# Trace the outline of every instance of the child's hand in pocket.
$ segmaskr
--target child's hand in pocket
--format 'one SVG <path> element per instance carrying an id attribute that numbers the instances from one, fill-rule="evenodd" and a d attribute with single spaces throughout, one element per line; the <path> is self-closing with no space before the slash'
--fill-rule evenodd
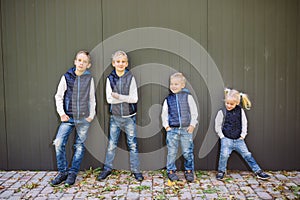
<path id="1" fill-rule="evenodd" d="M 191 134 L 193 133 L 195 127 L 191 125 L 187 128 L 187 132 Z"/>

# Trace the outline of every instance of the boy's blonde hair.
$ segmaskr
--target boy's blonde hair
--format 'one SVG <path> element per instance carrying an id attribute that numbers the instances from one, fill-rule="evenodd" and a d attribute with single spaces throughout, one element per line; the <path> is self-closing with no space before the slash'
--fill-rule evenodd
<path id="1" fill-rule="evenodd" d="M 170 79 L 175 79 L 173 78 L 180 79 L 180 82 L 181 80 L 184 84 L 185 86 L 186 82 L 186 79 L 182 73 L 178 72 L 175 73 L 170 76 Z"/>
<path id="2" fill-rule="evenodd" d="M 238 91 L 234 89 L 231 89 L 225 88 L 224 92 L 225 94 L 225 100 L 230 99 L 236 101 L 237 104 L 240 104 L 241 102 L 241 106 L 245 109 L 250 110 L 250 109 L 252 105 L 250 100 L 247 94 L 241 93 Z"/>
<path id="3" fill-rule="evenodd" d="M 81 50 L 77 52 L 75 56 L 75 60 L 76 60 L 78 55 L 81 54 L 85 54 L 88 58 L 89 63 L 91 63 L 91 57 L 89 52 L 85 50 Z"/>
<path id="4" fill-rule="evenodd" d="M 117 57 L 118 58 L 120 56 L 126 57 L 127 61 L 128 60 L 128 56 L 127 55 L 124 51 L 119 50 L 117 51 L 113 54 L 112 55 L 112 61 L 115 61 Z"/>

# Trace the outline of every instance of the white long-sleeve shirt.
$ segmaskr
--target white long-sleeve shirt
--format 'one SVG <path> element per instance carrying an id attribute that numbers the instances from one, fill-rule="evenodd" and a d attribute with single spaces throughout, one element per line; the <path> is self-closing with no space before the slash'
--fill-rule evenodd
<path id="1" fill-rule="evenodd" d="M 215 130 L 218 135 L 221 139 L 225 137 L 222 131 L 223 121 L 224 120 L 223 111 L 221 110 L 219 110 L 216 116 L 215 121 Z M 242 138 L 245 138 L 247 134 L 247 122 L 248 124 L 247 119 L 245 113 L 243 109 L 241 109 L 242 126 L 242 130 L 241 135 Z"/>
<path id="2" fill-rule="evenodd" d="M 67 89 L 67 85 L 66 81 L 65 76 L 62 76 L 58 86 L 57 91 L 55 95 L 56 105 L 56 109 L 59 115 L 61 116 L 66 114 L 64 108 L 64 96 L 65 92 Z M 95 115 L 96 111 L 95 110 L 96 107 L 95 92 L 94 82 L 93 77 L 91 80 L 89 98 L 89 118 L 93 119 Z"/>
<path id="3" fill-rule="evenodd" d="M 190 126 L 191 124 L 194 128 L 197 125 L 198 121 L 197 122 L 198 114 L 197 107 L 195 102 L 192 96 L 193 95 L 188 95 L 188 104 L 190 109 L 191 119 Z M 162 124 L 164 128 L 165 128 L 169 127 L 168 114 L 168 105 L 167 100 L 164 100 L 161 116 L 162 120 Z"/>
<path id="4" fill-rule="evenodd" d="M 106 83 L 106 98 L 108 103 L 111 104 L 117 104 L 125 102 L 126 103 L 136 103 L 138 102 L 138 98 L 137 85 L 134 77 L 133 76 L 130 84 L 129 93 L 130 94 L 126 95 L 119 94 L 119 99 L 113 97 L 112 94 L 112 89 L 109 78 L 107 78 Z M 121 116 L 124 117 L 130 117 L 136 115 L 136 113 L 134 113 L 134 114 L 126 116 Z"/>

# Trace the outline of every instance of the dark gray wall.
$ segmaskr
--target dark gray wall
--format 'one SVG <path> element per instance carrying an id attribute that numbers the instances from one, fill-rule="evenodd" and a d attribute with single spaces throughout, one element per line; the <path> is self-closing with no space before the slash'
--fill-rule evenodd
<path id="1" fill-rule="evenodd" d="M 248 93 L 254 105 L 252 110 L 247 113 L 249 124 L 249 134 L 246 140 L 250 149 L 261 166 L 266 169 L 299 169 L 300 163 L 299 134 L 300 70 L 300 3 L 296 0 L 226 0 L 190 0 L 186 1 L 174 0 L 112 0 L 90 0 L 86 1 L 76 0 L 1 0 L 1 18 L 0 97 L 0 169 L 56 169 L 54 150 L 52 144 L 59 122 L 55 109 L 54 96 L 58 82 L 61 76 L 72 64 L 75 52 L 81 49 L 92 50 L 97 45 L 111 36 L 130 29 L 142 27 L 161 27 L 175 30 L 184 33 L 202 45 L 211 56 L 221 72 L 225 85 Z M 195 169 L 216 169 L 218 145 L 203 159 L 199 159 L 197 155 L 209 125 L 211 113 L 209 93 L 203 79 L 186 60 L 169 52 L 153 49 L 144 49 L 130 52 L 130 68 L 147 63 L 160 63 L 174 68 L 184 73 L 196 92 L 196 97 L 199 102 L 200 124 L 194 140 L 195 146 Z M 138 124 L 143 127 L 149 123 L 148 111 L 152 104 L 160 104 L 168 93 L 167 89 L 154 85 L 139 87 Z M 105 101 L 104 88 L 105 77 L 112 68 L 107 68 L 97 87 L 97 117 L 103 130 L 108 133 L 108 106 Z M 147 152 L 165 146 L 164 131 L 151 138 L 139 140 L 141 152 Z M 234 153 L 229 162 L 229 169 L 247 169 L 246 164 Z M 87 151 L 81 168 L 97 167 L 101 164 Z M 121 136 L 120 147 L 126 148 L 125 138 Z M 71 145 L 68 145 L 68 156 L 72 152 Z M 177 164 L 182 167 L 182 158 Z M 142 79 L 144 75 L 137 79 Z"/>

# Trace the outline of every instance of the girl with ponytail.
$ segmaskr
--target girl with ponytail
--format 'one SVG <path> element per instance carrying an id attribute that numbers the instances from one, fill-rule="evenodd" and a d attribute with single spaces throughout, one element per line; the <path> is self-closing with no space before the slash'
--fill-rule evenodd
<path id="1" fill-rule="evenodd" d="M 226 171 L 227 163 L 229 157 L 232 151 L 237 151 L 243 158 L 258 178 L 263 179 L 267 179 L 271 177 L 263 172 L 249 151 L 246 144 L 244 140 L 247 134 L 247 119 L 245 114 L 244 109 L 249 110 L 251 107 L 251 102 L 247 94 L 241 93 L 234 89 L 230 89 L 226 88 L 224 91 L 225 95 L 225 108 L 221 109 L 217 114 L 215 121 L 215 129 L 221 141 L 221 145 L 219 161 L 218 166 L 218 172 L 216 177 L 219 181 L 223 179 Z"/>

